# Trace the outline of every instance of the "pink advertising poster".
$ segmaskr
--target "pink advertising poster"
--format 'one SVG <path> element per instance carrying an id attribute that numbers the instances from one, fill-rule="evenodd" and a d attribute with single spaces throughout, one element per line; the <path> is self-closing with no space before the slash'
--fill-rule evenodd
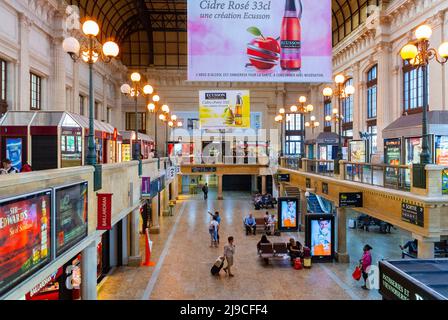
<path id="1" fill-rule="evenodd" d="M 271 82 L 330 82 L 332 73 L 331 0 L 188 0 L 188 80 L 192 81 Z"/>

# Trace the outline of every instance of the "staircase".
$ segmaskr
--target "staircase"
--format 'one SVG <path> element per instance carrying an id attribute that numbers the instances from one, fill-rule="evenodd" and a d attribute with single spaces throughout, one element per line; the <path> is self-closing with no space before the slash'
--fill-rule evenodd
<path id="1" fill-rule="evenodd" d="M 311 193 L 310 194 L 308 198 L 307 207 L 307 208 L 309 212 L 314 213 L 324 213 L 318 200 L 316 195 Z"/>

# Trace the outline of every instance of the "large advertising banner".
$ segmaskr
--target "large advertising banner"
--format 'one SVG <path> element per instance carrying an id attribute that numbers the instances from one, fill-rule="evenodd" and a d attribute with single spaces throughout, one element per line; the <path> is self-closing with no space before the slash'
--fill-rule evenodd
<path id="1" fill-rule="evenodd" d="M 366 163 L 367 161 L 367 142 L 364 140 L 353 140 L 352 142 L 351 140 L 349 144 L 350 148 L 350 160 L 351 162 L 362 163 Z"/>
<path id="2" fill-rule="evenodd" d="M 7 138 L 6 141 L 6 158 L 10 160 L 13 167 L 14 167 L 20 171 L 21 171 L 22 165 L 22 138 Z"/>
<path id="3" fill-rule="evenodd" d="M 335 236 L 335 229 L 334 216 L 327 214 L 306 214 L 306 225 L 307 225 L 305 234 L 306 244 L 311 250 L 311 255 L 314 261 L 330 261 L 334 258 L 335 246 L 334 240 Z"/>
<path id="4" fill-rule="evenodd" d="M 58 256 L 69 249 L 87 235 L 88 197 L 88 182 L 83 182 L 78 184 L 68 186 L 55 189 L 56 207 L 56 235 L 57 239 L 56 248 L 56 255 Z"/>
<path id="5" fill-rule="evenodd" d="M 332 64 L 331 0 L 188 0 L 188 81 L 226 81 L 241 82 L 245 81 L 274 82 L 331 82 Z"/>
<path id="6" fill-rule="evenodd" d="M 201 129 L 211 129 L 242 128 L 246 129 L 251 127 L 250 118 L 250 93 L 248 90 L 230 91 L 220 90 L 222 91 L 213 90 L 211 91 L 199 91 L 199 97 L 200 101 L 199 108 L 200 125 Z"/>
<path id="7" fill-rule="evenodd" d="M 448 136 L 436 136 L 435 139 L 436 159 L 436 164 L 441 165 L 448 166 Z"/>
<path id="8" fill-rule="evenodd" d="M 0 295 L 18 283 L 49 262 L 51 258 L 50 246 L 51 218 L 51 191 L 47 190 L 38 193 L 30 194 L 11 199 L 0 200 Z"/>

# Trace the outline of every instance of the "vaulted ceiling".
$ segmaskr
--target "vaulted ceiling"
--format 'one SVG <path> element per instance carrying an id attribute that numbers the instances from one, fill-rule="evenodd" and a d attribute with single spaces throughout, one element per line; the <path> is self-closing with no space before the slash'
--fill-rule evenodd
<path id="1" fill-rule="evenodd" d="M 132 68 L 154 66 L 173 68 L 185 67 L 187 63 L 187 0 L 67 0 L 69 4 L 79 6 L 81 18 L 91 17 L 99 22 L 102 30 L 102 40 L 111 37 L 120 44 L 121 51 L 121 59 L 124 64 Z M 377 6 L 381 0 L 332 0 L 332 13 L 333 45 L 337 44 L 367 19 L 368 6 Z"/>

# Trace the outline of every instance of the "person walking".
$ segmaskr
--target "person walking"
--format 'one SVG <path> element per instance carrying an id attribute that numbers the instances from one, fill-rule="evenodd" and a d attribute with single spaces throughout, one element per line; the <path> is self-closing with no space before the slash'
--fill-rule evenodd
<path id="1" fill-rule="evenodd" d="M 207 200 L 208 196 L 208 185 L 206 182 L 205 184 L 202 188 L 202 189 L 204 196 L 204 200 Z"/>
<path id="2" fill-rule="evenodd" d="M 363 255 L 360 261 L 361 268 L 362 274 L 364 280 L 364 284 L 361 288 L 368 290 L 367 284 L 368 274 L 367 272 L 372 263 L 372 259 L 371 252 L 372 248 L 370 245 L 366 244 L 363 249 Z"/>
<path id="3" fill-rule="evenodd" d="M 231 267 L 233 266 L 234 260 L 235 249 L 234 240 L 233 236 L 229 236 L 228 238 L 228 242 L 229 243 L 224 246 L 224 252 L 223 256 L 224 256 L 227 262 L 227 266 L 223 270 L 230 276 L 228 277 L 232 277 L 234 276 L 231 272 Z"/>
<path id="4" fill-rule="evenodd" d="M 216 217 L 213 217 L 213 218 L 209 225 L 209 233 L 211 237 L 211 243 L 210 247 L 216 247 L 218 246 L 217 231 L 218 233 L 219 224 L 216 219 Z"/>

